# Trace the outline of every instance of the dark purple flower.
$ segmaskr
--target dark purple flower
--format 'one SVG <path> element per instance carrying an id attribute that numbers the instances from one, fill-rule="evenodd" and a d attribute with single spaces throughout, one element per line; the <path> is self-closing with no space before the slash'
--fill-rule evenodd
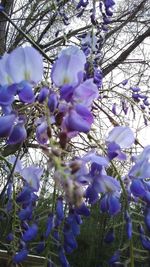
<path id="1" fill-rule="evenodd" d="M 65 253 L 63 249 L 61 247 L 59 250 L 58 256 L 59 254 L 59 259 L 62 267 L 70 267 L 70 265 L 65 255 Z"/>
<path id="2" fill-rule="evenodd" d="M 50 111 L 53 112 L 55 111 L 58 105 L 58 98 L 56 94 L 57 93 L 51 93 L 48 99 L 48 106 Z"/>
<path id="3" fill-rule="evenodd" d="M 27 242 L 31 241 L 36 238 L 38 231 L 38 226 L 36 224 L 32 224 L 28 229 L 28 230 L 25 231 L 22 237 L 23 241 Z"/>
<path id="4" fill-rule="evenodd" d="M 24 186 L 22 190 L 18 195 L 16 201 L 19 202 L 23 202 L 21 203 L 27 202 L 31 200 L 31 193 L 32 191 L 30 187 L 28 186 Z"/>
<path id="5" fill-rule="evenodd" d="M 80 221 L 78 220 L 78 216 L 81 216 L 73 213 L 70 213 L 67 218 L 66 220 L 67 224 L 69 224 L 74 235 L 75 236 L 80 234 Z"/>
<path id="6" fill-rule="evenodd" d="M 99 196 L 97 192 L 94 187 L 90 185 L 86 190 L 85 196 L 88 200 L 89 204 L 93 204 L 96 203 L 99 198 Z"/>
<path id="7" fill-rule="evenodd" d="M 75 106 L 75 109 L 71 109 L 67 115 L 64 119 L 64 122 L 63 122 L 66 127 L 68 131 L 74 131 L 87 133 L 90 129 L 91 125 L 93 122 L 93 117 L 91 113 L 85 106 L 79 104 Z"/>
<path id="8" fill-rule="evenodd" d="M 82 7 L 84 8 L 88 5 L 89 1 L 87 0 L 79 0 L 79 1 L 76 8 L 78 9 Z"/>
<path id="9" fill-rule="evenodd" d="M 143 180 L 137 179 L 133 179 L 132 183 L 131 184 L 130 189 L 133 195 L 137 197 L 144 197 L 146 194 L 146 189 L 143 182 L 141 181 Z"/>
<path id="10" fill-rule="evenodd" d="M 129 240 L 132 238 L 132 222 L 128 212 L 126 210 L 125 216 L 126 226 L 126 230 L 127 236 Z"/>
<path id="11" fill-rule="evenodd" d="M 86 217 L 90 216 L 90 212 L 88 208 L 87 207 L 84 202 L 83 202 L 80 207 L 76 208 L 76 210 L 77 214 L 86 216 Z"/>
<path id="12" fill-rule="evenodd" d="M 109 212 L 109 214 L 113 216 L 117 214 L 119 211 L 120 213 L 121 207 L 121 205 L 119 200 L 118 197 L 115 196 L 115 194 L 111 194 L 107 193 L 109 194 L 105 194 L 104 198 L 103 196 L 100 202 L 100 208 L 102 212 Z"/>
<path id="13" fill-rule="evenodd" d="M 8 137 L 11 133 L 13 129 L 14 123 L 16 119 L 16 115 L 14 114 L 8 114 L 10 115 L 2 116 L 0 118 L 0 137 Z"/>
<path id="14" fill-rule="evenodd" d="M 118 251 L 116 251 L 110 259 L 109 261 L 109 265 L 112 267 L 113 265 L 112 264 L 119 261 L 120 259 L 120 252 Z"/>
<path id="15" fill-rule="evenodd" d="M 44 88 L 41 88 L 40 92 L 37 99 L 38 99 L 39 103 L 43 103 L 47 97 L 49 93 L 49 89 L 46 87 L 42 87 Z"/>
<path id="16" fill-rule="evenodd" d="M 12 131 L 7 142 L 7 143 L 13 145 L 11 144 L 16 144 L 21 143 L 26 139 L 27 135 L 26 128 L 25 130 L 24 122 L 20 122 L 22 121 L 19 122 L 14 126 Z"/>
<path id="17" fill-rule="evenodd" d="M 126 160 L 126 155 L 122 152 L 121 151 L 120 146 L 114 142 L 112 142 L 108 144 L 107 154 L 109 159 L 111 160 L 117 157 L 118 159 L 122 160 Z"/>
<path id="18" fill-rule="evenodd" d="M 47 130 L 48 132 L 48 126 L 46 121 L 45 118 L 40 118 L 38 121 L 42 123 L 38 123 L 38 125 L 36 129 L 36 136 L 38 143 L 42 144 L 46 144 L 48 140 L 48 135 Z"/>
<path id="19" fill-rule="evenodd" d="M 13 240 L 14 240 L 14 237 L 13 233 L 9 233 L 6 238 L 7 241 L 10 242 Z"/>
<path id="20" fill-rule="evenodd" d="M 75 89 L 73 86 L 69 85 L 63 85 L 60 90 L 60 98 L 65 100 L 66 102 L 70 102 L 72 99 L 73 93 Z"/>
<path id="21" fill-rule="evenodd" d="M 126 79 L 121 82 L 121 83 L 124 87 L 128 82 L 128 80 Z"/>
<path id="22" fill-rule="evenodd" d="M 145 212 L 145 218 L 144 216 L 146 227 L 147 225 L 148 230 L 150 230 L 150 210 L 148 207 Z"/>
<path id="23" fill-rule="evenodd" d="M 17 253 L 16 254 L 13 258 L 13 262 L 15 263 L 19 263 L 24 261 L 25 260 L 26 260 L 28 253 L 29 253 L 27 249 L 23 248 L 22 250 Z"/>
<path id="24" fill-rule="evenodd" d="M 12 104 L 14 100 L 14 98 L 13 91 L 12 93 L 9 89 L 8 91 L 8 87 L 4 86 L 6 87 L 2 86 L 4 87 L 0 87 L 0 105 L 3 106 L 7 106 Z"/>
<path id="25" fill-rule="evenodd" d="M 96 68 L 94 71 L 94 82 L 100 89 L 102 85 L 103 74 L 102 76 L 102 71 Z"/>
<path id="26" fill-rule="evenodd" d="M 50 234 L 52 229 L 53 229 L 54 223 L 54 218 L 52 214 L 50 215 L 49 215 L 47 220 L 46 225 L 45 237 L 48 238 L 49 234 Z"/>
<path id="27" fill-rule="evenodd" d="M 40 241 L 36 247 L 36 252 L 39 254 L 43 252 L 45 248 L 45 242 L 44 241 Z"/>
<path id="28" fill-rule="evenodd" d="M 72 250 L 76 249 L 77 247 L 77 243 L 75 239 L 75 237 L 72 231 L 70 226 L 67 224 L 64 226 L 64 244 L 65 244 L 71 248 L 72 248 Z"/>
<path id="29" fill-rule="evenodd" d="M 63 202 L 62 198 L 58 198 L 56 204 L 56 213 L 57 217 L 61 222 L 64 218 L 64 213 L 63 206 Z"/>
<path id="30" fill-rule="evenodd" d="M 112 107 L 112 112 L 115 116 L 117 114 L 116 109 L 116 103 L 114 103 Z"/>
<path id="31" fill-rule="evenodd" d="M 21 221 L 24 220 L 31 219 L 32 215 L 32 207 L 31 206 L 27 206 L 26 208 L 21 210 L 18 215 L 18 216 Z"/>
<path id="32" fill-rule="evenodd" d="M 19 98 L 22 102 L 27 103 L 33 103 L 35 99 L 34 93 L 32 88 L 31 85 L 26 82 L 22 82 L 19 87 L 19 91 L 18 92 Z"/>
<path id="33" fill-rule="evenodd" d="M 112 227 L 107 233 L 105 236 L 104 241 L 105 243 L 109 244 L 113 242 L 115 238 L 114 233 L 114 231 Z"/>
<path id="34" fill-rule="evenodd" d="M 138 87 L 131 87 L 131 90 L 135 93 L 136 91 L 136 93 L 140 91 L 140 88 Z"/>

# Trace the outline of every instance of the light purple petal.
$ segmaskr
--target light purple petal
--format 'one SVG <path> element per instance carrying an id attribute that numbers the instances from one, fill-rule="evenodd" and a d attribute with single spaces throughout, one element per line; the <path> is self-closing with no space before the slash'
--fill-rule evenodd
<path id="1" fill-rule="evenodd" d="M 127 148 L 131 147 L 131 146 L 134 142 L 135 139 L 132 131 L 129 127 L 121 126 L 117 126 L 110 132 L 109 133 L 109 134 L 106 140 L 107 143 L 115 142 L 116 144 L 120 146 L 120 148 Z"/>
<path id="2" fill-rule="evenodd" d="M 31 167 L 27 167 L 22 170 L 22 175 L 25 180 L 34 190 L 35 191 L 37 192 L 39 190 L 40 178 L 43 172 L 43 169 L 35 166 L 29 166 Z"/>
<path id="3" fill-rule="evenodd" d="M 137 161 L 133 167 L 131 169 L 129 173 L 129 176 L 133 178 L 141 178 L 139 179 L 149 178 L 150 176 L 150 163 L 148 159 L 145 159 Z"/>
<path id="4" fill-rule="evenodd" d="M 8 75 L 6 65 L 9 55 L 10 54 L 5 53 L 1 59 L 0 60 L 0 85 L 4 86 L 5 85 L 11 84 L 12 82 L 12 80 L 10 76 Z"/>
<path id="5" fill-rule="evenodd" d="M 84 54 L 79 48 L 75 46 L 72 46 L 68 48 L 63 50 L 62 51 L 59 57 L 53 66 L 52 72 L 51 74 L 52 80 L 55 84 L 56 86 L 60 87 L 66 84 L 70 85 L 75 86 L 79 83 L 80 77 L 79 77 L 83 71 L 84 69 L 84 65 L 86 61 L 86 58 Z"/>
<path id="6" fill-rule="evenodd" d="M 88 107 L 92 104 L 93 100 L 98 98 L 98 90 L 97 86 L 93 83 L 93 79 L 89 79 L 87 80 L 81 84 L 76 88 L 75 89 L 73 95 L 73 101 L 74 101 L 80 104 L 80 103 Z"/>
<path id="7" fill-rule="evenodd" d="M 43 74 L 43 65 L 42 56 L 32 47 L 27 47 L 29 46 L 25 47 L 19 47 L 12 51 L 9 56 L 7 60 L 7 70 L 8 74 L 11 78 L 13 81 L 13 83 L 19 83 L 25 80 L 31 82 L 37 83 L 40 81 L 41 81 Z"/>
<path id="8" fill-rule="evenodd" d="M 97 155 L 95 152 L 90 152 L 86 154 L 82 159 L 86 162 L 90 161 L 93 162 L 94 162 L 102 166 L 106 166 L 104 167 L 108 166 L 109 162 L 107 158 Z"/>
<path id="9" fill-rule="evenodd" d="M 22 169 L 22 163 L 20 159 L 17 159 L 17 162 L 15 168 L 15 172 L 17 172 L 21 173 Z M 12 155 L 8 158 L 8 160 L 13 166 L 16 160 L 16 156 Z"/>

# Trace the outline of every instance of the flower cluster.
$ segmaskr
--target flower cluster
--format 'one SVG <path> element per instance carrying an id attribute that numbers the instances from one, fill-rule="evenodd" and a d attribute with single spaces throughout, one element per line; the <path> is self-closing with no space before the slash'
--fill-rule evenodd
<path id="1" fill-rule="evenodd" d="M 78 245 L 76 239 L 80 232 L 80 226 L 82 222 L 81 216 L 90 216 L 90 206 L 99 203 L 100 213 L 107 213 L 109 217 L 113 217 L 123 210 L 126 234 L 128 241 L 132 239 L 133 226 L 130 211 L 130 203 L 141 201 L 145 204 L 143 211 L 146 228 L 150 230 L 150 211 L 149 207 L 150 195 L 149 175 L 150 171 L 150 146 L 146 147 L 138 158 L 134 158 L 134 164 L 124 178 L 116 170 L 115 174 L 110 171 L 115 161 L 123 163 L 127 160 L 126 151 L 134 144 L 135 140 L 132 130 L 125 126 L 116 126 L 110 131 L 105 139 L 103 151 L 91 150 L 81 157 L 76 157 L 64 160 L 61 153 L 68 141 L 80 133 L 88 133 L 94 120 L 92 112 L 93 101 L 97 99 L 99 95 L 98 89 L 102 82 L 102 74 L 95 60 L 93 66 L 94 71 L 90 72 L 90 65 L 85 56 L 85 53 L 90 61 L 90 55 L 87 50 L 97 50 L 97 38 L 90 33 L 82 38 L 83 51 L 76 46 L 71 46 L 62 50 L 52 67 L 51 74 L 51 89 L 38 83 L 42 81 L 43 69 L 42 58 L 33 47 L 19 47 L 9 54 L 5 54 L 0 61 L 0 104 L 1 108 L 0 127 L 0 138 L 7 138 L 7 144 L 22 143 L 27 137 L 28 118 L 19 111 L 18 103 L 24 103 L 28 108 L 37 106 L 38 112 L 34 122 L 36 139 L 43 150 L 48 161 L 48 167 L 52 172 L 52 176 L 55 186 L 53 201 L 48 205 L 48 209 L 42 226 L 39 218 L 35 211 L 39 203 L 39 195 L 41 198 L 41 177 L 45 169 L 32 165 L 24 168 L 19 158 L 12 157 L 7 160 L 12 166 L 12 171 L 4 194 L 5 210 L 12 215 L 15 209 L 15 220 L 17 224 L 13 224 L 12 228 L 7 237 L 9 244 L 16 247 L 13 251 L 13 262 L 17 264 L 25 260 L 30 252 L 41 253 L 47 249 L 51 241 L 57 252 L 61 266 L 70 267 L 65 254 L 70 254 Z M 139 229 L 141 243 L 145 249 L 150 249 L 150 242 L 141 225 Z M 108 244 L 113 242 L 115 238 L 114 228 L 112 226 L 105 236 L 104 241 Z M 120 252 L 116 251 L 109 262 L 110 267 L 120 261 Z M 111 1 L 104 1 L 107 16 L 111 16 L 111 8 L 115 3 Z M 141 97 L 138 88 L 131 88 L 137 98 Z M 47 263 L 51 265 L 50 252 L 47 253 Z M 85 2 L 80 1 L 79 9 L 85 6 Z M 144 105 L 148 106 L 147 98 L 144 98 Z M 126 208 L 121 203 L 124 198 Z M 36 245 L 31 249 L 33 240 Z M 39 85 L 37 94 L 34 90 Z M 55 132 L 56 140 L 52 140 Z M 91 43 L 94 36 L 95 43 Z M 112 111 L 115 113 L 115 106 Z M 15 178 L 11 179 L 13 174 Z"/>
<path id="2" fill-rule="evenodd" d="M 43 73 L 43 62 L 42 57 L 34 48 L 30 47 L 20 47 L 17 48 L 9 54 L 5 53 L 0 62 L 0 106 L 2 111 L 2 115 L 0 118 L 0 137 L 7 138 L 9 144 L 14 144 L 23 142 L 27 138 L 27 133 L 25 127 L 26 120 L 25 116 L 16 112 L 16 110 L 13 110 L 13 104 L 19 99 L 21 102 L 29 104 L 29 103 L 33 103 L 35 99 L 34 92 L 32 88 L 34 86 L 42 79 Z"/>

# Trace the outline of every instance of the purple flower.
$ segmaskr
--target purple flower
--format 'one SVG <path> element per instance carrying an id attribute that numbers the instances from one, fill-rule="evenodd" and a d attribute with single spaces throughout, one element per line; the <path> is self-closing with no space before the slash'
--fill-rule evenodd
<path id="1" fill-rule="evenodd" d="M 118 198 L 115 194 L 109 193 L 108 193 L 104 195 L 104 198 L 103 196 L 100 202 L 100 208 L 102 212 L 107 212 L 111 215 L 113 215 L 111 216 L 118 214 L 116 213 L 120 212 L 121 208 L 121 206 L 120 202 Z"/>
<path id="2" fill-rule="evenodd" d="M 62 198 L 58 198 L 56 204 L 56 210 L 57 218 L 61 221 L 62 221 L 64 217 L 63 202 Z"/>
<path id="3" fill-rule="evenodd" d="M 36 224 L 32 224 L 28 229 L 28 230 L 25 231 L 22 237 L 23 241 L 27 242 L 31 241 L 36 238 L 38 232 L 38 228 Z"/>
<path id="4" fill-rule="evenodd" d="M 105 243 L 109 244 L 113 242 L 115 238 L 114 233 L 114 231 L 112 227 L 107 233 L 105 236 L 104 241 Z"/>
<path id="5" fill-rule="evenodd" d="M 43 169 L 35 166 L 31 166 L 29 167 L 25 167 L 22 171 L 21 173 L 25 181 L 29 184 L 32 189 L 32 190 L 37 192 L 39 189 L 40 178 L 43 172 Z"/>
<path id="6" fill-rule="evenodd" d="M 141 242 L 144 249 L 149 250 L 150 250 L 150 238 L 145 235 L 143 227 L 141 225 L 139 226 L 140 238 Z"/>
<path id="7" fill-rule="evenodd" d="M 42 241 L 37 245 L 36 250 L 37 254 L 39 254 L 43 252 L 45 248 L 45 243 L 46 242 Z"/>
<path id="8" fill-rule="evenodd" d="M 67 224 L 69 224 L 74 235 L 75 236 L 80 234 L 80 225 L 82 222 L 80 220 L 80 215 L 76 214 L 77 213 L 70 212 L 66 220 Z"/>
<path id="9" fill-rule="evenodd" d="M 21 143 L 26 139 L 27 135 L 26 128 L 25 130 L 24 122 L 20 120 L 14 127 L 11 133 L 7 142 L 9 144 L 16 144 Z"/>
<path id="10" fill-rule="evenodd" d="M 150 210 L 148 207 L 145 212 L 145 223 L 148 229 L 149 231 L 150 229 Z"/>
<path id="11" fill-rule="evenodd" d="M 10 84 L 8 83 L 13 83 L 11 77 L 8 76 L 6 64 L 9 56 L 9 54 L 5 53 L 1 59 L 0 60 L 0 85 L 4 86 Z"/>
<path id="12" fill-rule="evenodd" d="M 70 267 L 70 265 L 66 257 L 63 249 L 61 247 L 59 250 L 58 256 L 59 254 L 59 259 L 62 267 Z"/>
<path id="13" fill-rule="evenodd" d="M 63 49 L 58 58 L 53 66 L 51 75 L 52 79 L 56 86 L 60 87 L 66 84 L 74 86 L 78 85 L 81 80 L 83 76 L 84 67 L 86 60 L 86 58 L 83 52 L 76 46 L 72 46 L 64 50 Z"/>
<path id="14" fill-rule="evenodd" d="M 48 99 L 48 106 L 50 111 L 53 112 L 55 111 L 58 105 L 58 98 L 56 94 L 57 93 L 51 93 Z"/>
<path id="15" fill-rule="evenodd" d="M 88 5 L 89 1 L 87 0 L 79 0 L 79 1 L 76 8 L 78 9 L 82 7 L 84 8 Z"/>
<path id="16" fill-rule="evenodd" d="M 73 250 L 77 248 L 77 243 L 75 239 L 75 237 L 69 225 L 66 224 L 64 227 L 64 244 L 65 244 L 71 248 Z"/>
<path id="17" fill-rule="evenodd" d="M 18 216 L 21 221 L 29 219 L 31 219 L 32 215 L 32 207 L 31 206 L 27 206 L 26 208 L 21 210 L 18 215 Z"/>
<path id="18" fill-rule="evenodd" d="M 97 86 L 93 83 L 93 79 L 89 79 L 87 80 L 79 85 L 80 86 L 76 87 L 73 93 L 73 102 L 81 104 L 85 106 L 90 107 L 93 101 L 93 100 L 98 98 L 98 90 Z"/>
<path id="19" fill-rule="evenodd" d="M 16 201 L 19 202 L 23 203 L 30 202 L 31 198 L 31 195 L 32 191 L 30 187 L 28 186 L 24 186 L 22 190 L 18 195 Z"/>
<path id="20" fill-rule="evenodd" d="M 67 131 L 70 132 L 74 131 L 87 133 L 90 129 L 91 125 L 93 122 L 93 117 L 91 113 L 85 106 L 79 104 L 75 106 L 75 109 L 72 108 L 69 112 L 65 117 L 62 125 L 67 128 Z"/>
<path id="21" fill-rule="evenodd" d="M 14 240 L 14 237 L 13 233 L 9 233 L 6 238 L 7 241 L 10 242 L 13 240 Z"/>
<path id="22" fill-rule="evenodd" d="M 89 205 L 90 204 L 92 204 L 96 203 L 99 198 L 99 194 L 98 193 L 95 189 L 96 188 L 92 188 L 94 187 L 90 185 L 91 186 L 88 186 L 87 190 L 86 188 L 85 196 L 88 200 Z"/>
<path id="23" fill-rule="evenodd" d="M 112 107 L 112 112 L 115 116 L 117 114 L 116 109 L 116 103 L 114 103 Z"/>
<path id="24" fill-rule="evenodd" d="M 18 86 L 18 93 L 20 101 L 22 101 L 24 103 L 33 103 L 35 99 L 34 93 L 30 84 L 26 82 L 21 82 Z"/>
<path id="25" fill-rule="evenodd" d="M 25 47 L 19 47 L 12 51 L 7 57 L 6 63 L 7 69 L 7 74 L 9 78 L 12 81 L 8 84 L 16 83 L 19 83 L 23 81 L 26 81 L 37 84 L 42 79 L 43 73 L 43 65 L 42 56 L 33 47 L 29 47 L 27 46 Z"/>
<path id="26" fill-rule="evenodd" d="M 10 91 L 8 87 L 4 86 L 2 87 L 0 87 L 0 105 L 3 106 L 7 106 L 12 104 L 14 100 L 14 96 L 13 92 Z"/>
<path id="27" fill-rule="evenodd" d="M 126 211 L 125 215 L 126 225 L 126 230 L 127 236 L 129 240 L 132 238 L 132 222 L 130 217 L 127 211 Z"/>
<path id="28" fill-rule="evenodd" d="M 23 248 L 22 250 L 17 253 L 16 254 L 13 258 L 13 262 L 15 263 L 19 263 L 24 261 L 25 260 L 26 260 L 28 253 L 29 253 L 27 249 Z"/>
<path id="29" fill-rule="evenodd" d="M 132 183 L 131 184 L 130 189 L 133 195 L 137 197 L 144 197 L 146 194 L 146 189 L 144 184 L 142 180 L 137 179 L 133 179 Z"/>
<path id="30" fill-rule="evenodd" d="M 51 213 L 51 215 L 49 215 L 47 220 L 46 225 L 45 237 L 48 238 L 49 234 L 50 234 L 52 229 L 53 229 L 54 223 L 54 217 Z"/>
<path id="31" fill-rule="evenodd" d="M 107 154 L 109 159 L 111 160 L 116 157 L 120 160 L 126 160 L 126 156 L 122 151 L 121 153 L 120 146 L 115 143 L 116 142 L 112 142 L 108 144 Z"/>
<path id="32" fill-rule="evenodd" d="M 0 119 L 0 137 L 9 137 L 9 136 L 11 133 L 13 129 L 14 123 L 16 119 L 16 115 L 14 114 L 8 114 L 10 115 L 1 116 Z"/>
<path id="33" fill-rule="evenodd" d="M 133 166 L 129 172 L 129 176 L 133 178 L 141 178 L 139 179 L 149 178 L 150 170 L 150 146 L 146 146 L 148 147 L 145 147 L 143 151 L 137 159 L 134 166 Z"/>
<path id="34" fill-rule="evenodd" d="M 18 158 L 16 163 L 16 157 L 13 155 L 11 155 L 8 159 L 9 163 L 13 165 L 15 164 L 15 170 L 13 171 L 20 173 L 21 173 L 22 169 L 23 169 L 21 160 Z"/>
<path id="35" fill-rule="evenodd" d="M 90 212 L 88 208 L 87 207 L 84 202 L 79 206 L 81 207 L 76 208 L 76 210 L 77 214 L 86 216 L 86 217 L 90 216 Z"/>
<path id="36" fill-rule="evenodd" d="M 113 142 L 120 146 L 121 149 L 122 147 L 122 149 L 131 147 L 131 146 L 134 142 L 135 139 L 132 131 L 129 127 L 121 126 L 117 126 L 113 128 L 114 129 L 110 131 L 108 136 L 106 140 L 106 143 L 111 143 Z"/>
<path id="37" fill-rule="evenodd" d="M 49 93 L 49 89 L 47 87 L 43 87 L 40 91 L 40 92 L 37 99 L 38 99 L 39 103 L 43 103 L 47 97 Z"/>
<path id="38" fill-rule="evenodd" d="M 46 144 L 48 140 L 48 133 L 47 135 L 48 126 L 46 121 L 45 118 L 40 118 L 37 122 L 38 126 L 37 124 L 36 132 L 36 136 L 37 140 L 40 144 Z"/>
<path id="39" fill-rule="evenodd" d="M 121 83 L 124 87 L 128 82 L 128 80 L 126 79 L 121 82 Z"/>
<path id="40" fill-rule="evenodd" d="M 120 252 L 118 251 L 116 251 L 110 259 L 109 261 L 109 265 L 112 266 L 114 266 L 112 264 L 116 262 L 118 262 L 118 261 L 120 258 Z"/>

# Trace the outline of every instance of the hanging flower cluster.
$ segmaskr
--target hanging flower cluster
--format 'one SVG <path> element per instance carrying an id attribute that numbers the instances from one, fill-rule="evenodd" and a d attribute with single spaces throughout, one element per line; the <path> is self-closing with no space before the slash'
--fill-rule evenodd
<path id="1" fill-rule="evenodd" d="M 116 161 L 123 162 L 127 161 L 126 150 L 134 144 L 135 140 L 132 130 L 125 126 L 115 126 L 106 137 L 103 154 L 95 150 L 90 151 L 81 157 L 72 158 L 65 161 L 61 156 L 61 149 L 65 148 L 70 139 L 81 133 L 88 133 L 94 120 L 92 112 L 93 101 L 98 98 L 98 86 L 96 78 L 89 77 L 86 65 L 87 61 L 84 52 L 75 45 L 62 50 L 52 67 L 51 74 L 51 88 L 40 84 L 43 74 L 43 65 L 41 55 L 33 47 L 19 47 L 9 54 L 5 54 L 0 61 L 0 104 L 1 108 L 0 127 L 0 138 L 6 138 L 7 144 L 23 143 L 27 138 L 28 117 L 21 113 L 17 107 L 20 102 L 25 104 L 28 108 L 36 106 L 42 111 L 34 121 L 35 131 L 34 136 L 48 158 L 48 163 L 53 171 L 52 178 L 58 191 L 48 213 L 44 219 L 44 228 L 41 228 L 40 219 L 36 213 L 36 208 L 39 204 L 39 197 L 42 190 L 43 179 L 40 178 L 44 173 L 44 165 L 42 168 L 34 165 L 23 167 L 21 160 L 15 157 L 8 158 L 9 165 L 14 168 L 12 172 L 16 180 L 10 176 L 5 191 L 2 196 L 5 204 L 5 210 L 11 214 L 15 212 L 14 219 L 17 223 L 17 227 L 13 224 L 11 229 L 6 238 L 10 245 L 15 245 L 12 260 L 16 265 L 25 260 L 29 253 L 41 253 L 48 248 L 50 240 L 52 240 L 61 266 L 66 267 L 70 266 L 66 256 L 78 247 L 76 238 L 80 233 L 80 226 L 82 222 L 81 216 L 90 216 L 90 206 L 99 203 L 100 213 L 106 213 L 111 217 L 120 213 L 123 208 L 122 203 L 122 196 L 126 202 L 126 208 L 124 216 L 127 240 L 132 240 L 132 219 L 130 213 L 130 202 L 142 201 L 146 204 L 143 212 L 146 226 L 149 230 L 150 225 L 149 221 L 150 213 L 149 207 L 150 195 L 149 175 L 150 167 L 150 146 L 146 147 L 141 154 L 137 157 L 125 178 L 117 174 L 110 173 L 110 166 Z M 141 243 L 144 248 L 150 249 L 150 242 L 141 225 L 139 231 Z M 108 244 L 113 242 L 115 238 L 113 227 L 111 228 L 103 240 Z M 109 261 L 110 267 L 120 260 L 120 252 L 116 251 Z M 60 141 L 55 145 L 50 142 L 55 129 L 55 136 Z M 47 256 L 47 264 L 54 264 L 50 257 L 50 252 Z M 38 94 L 34 89 L 39 85 Z M 107 11 L 111 7 L 107 5 Z M 32 248 L 34 241 L 36 245 Z"/>

